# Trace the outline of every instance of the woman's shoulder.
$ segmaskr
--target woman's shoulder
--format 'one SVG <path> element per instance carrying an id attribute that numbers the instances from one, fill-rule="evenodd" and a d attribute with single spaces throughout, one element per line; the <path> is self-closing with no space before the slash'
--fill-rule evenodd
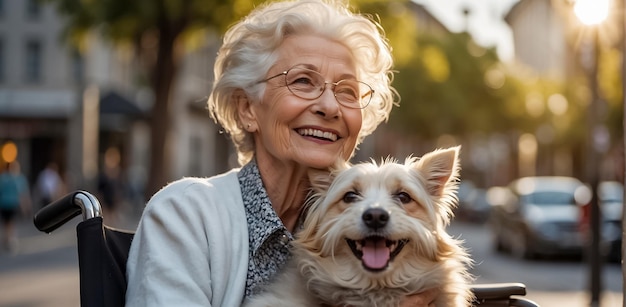
<path id="1" fill-rule="evenodd" d="M 146 206 L 145 210 L 170 210 L 167 208 L 176 208 L 177 211 L 182 210 L 200 211 L 207 210 L 216 210 L 217 206 L 229 209 L 243 208 L 242 199 L 236 169 L 223 174 L 218 175 L 211 177 L 187 177 L 171 182 L 155 193 Z M 227 207 L 223 204 L 229 204 Z"/>
<path id="2" fill-rule="evenodd" d="M 206 193 L 216 189 L 222 191 L 232 190 L 239 191 L 239 184 L 237 174 L 237 168 L 228 172 L 210 177 L 184 177 L 168 184 L 161 189 L 155 196 L 159 194 L 176 192 L 177 194 L 182 192 L 183 194 L 201 192 Z"/>

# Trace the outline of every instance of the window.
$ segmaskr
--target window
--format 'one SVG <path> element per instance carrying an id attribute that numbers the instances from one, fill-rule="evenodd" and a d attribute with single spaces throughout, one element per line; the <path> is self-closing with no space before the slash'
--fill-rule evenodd
<path id="1" fill-rule="evenodd" d="M 37 83 L 41 81 L 42 77 L 42 50 L 41 43 L 37 41 L 30 41 L 26 43 L 25 62 L 25 81 L 31 83 Z"/>
<path id="2" fill-rule="evenodd" d="M 6 58 L 4 41 L 0 38 L 0 83 L 5 81 L 6 76 L 5 75 L 6 69 L 6 65 L 5 58 Z M 1 3 L 2 0 L 0 0 Z"/>
<path id="3" fill-rule="evenodd" d="M 78 50 L 74 49 L 72 52 L 72 74 L 74 81 L 78 82 L 79 83 L 83 81 L 84 77 L 84 61 L 82 56 Z"/>
<path id="4" fill-rule="evenodd" d="M 27 0 L 26 2 L 25 0 L 26 8 L 26 15 L 31 19 L 38 19 L 41 15 L 41 5 L 39 0 Z M 3 1 L 1 0 L 0 0 L 1 3 Z"/>

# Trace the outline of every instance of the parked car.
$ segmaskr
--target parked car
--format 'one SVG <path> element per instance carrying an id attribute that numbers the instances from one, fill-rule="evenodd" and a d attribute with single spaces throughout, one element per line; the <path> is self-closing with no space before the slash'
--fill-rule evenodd
<path id="1" fill-rule="evenodd" d="M 477 188 L 471 181 L 462 181 L 458 191 L 459 205 L 455 213 L 455 219 L 456 219 L 473 223 L 477 223 L 481 224 L 487 222 L 491 207 L 489 203 L 488 203 L 485 189 Z"/>
<path id="2" fill-rule="evenodd" d="M 582 255 L 585 243 L 580 223 L 581 210 L 574 198 L 581 190 L 588 189 L 582 182 L 575 178 L 555 176 L 526 177 L 515 180 L 507 186 L 491 190 L 490 193 L 497 196 L 490 197 L 490 202 L 493 206 L 488 224 L 492 232 L 495 248 L 499 251 L 508 251 L 519 258 L 532 258 L 542 255 L 550 255 L 554 256 L 573 255 L 578 256 Z"/>

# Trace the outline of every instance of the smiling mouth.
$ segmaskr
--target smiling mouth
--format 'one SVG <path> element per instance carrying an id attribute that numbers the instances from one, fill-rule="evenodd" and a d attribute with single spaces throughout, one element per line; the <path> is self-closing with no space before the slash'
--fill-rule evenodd
<path id="1" fill-rule="evenodd" d="M 338 135 L 335 134 L 331 132 L 325 132 L 317 129 L 303 128 L 301 129 L 297 129 L 297 133 L 301 135 L 302 136 L 309 136 L 317 138 L 334 142 L 338 140 L 339 139 Z"/>
<path id="2" fill-rule="evenodd" d="M 408 239 L 402 239 L 397 241 L 393 240 L 389 240 L 380 236 L 370 236 L 360 240 L 346 239 L 347 243 L 355 256 L 361 261 L 364 268 L 373 272 L 377 272 L 385 270 L 389 264 L 400 252 L 409 241 Z"/>

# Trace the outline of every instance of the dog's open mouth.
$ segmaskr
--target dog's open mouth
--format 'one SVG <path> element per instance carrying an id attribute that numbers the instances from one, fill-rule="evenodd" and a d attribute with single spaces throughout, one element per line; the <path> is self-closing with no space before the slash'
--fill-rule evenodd
<path id="1" fill-rule="evenodd" d="M 368 270 L 373 271 L 380 271 L 386 269 L 390 261 L 394 259 L 408 242 L 408 239 L 404 239 L 396 241 L 387 239 L 380 236 L 371 236 L 360 240 L 356 240 L 346 239 L 347 242 L 355 256 L 362 261 L 363 266 Z"/>

